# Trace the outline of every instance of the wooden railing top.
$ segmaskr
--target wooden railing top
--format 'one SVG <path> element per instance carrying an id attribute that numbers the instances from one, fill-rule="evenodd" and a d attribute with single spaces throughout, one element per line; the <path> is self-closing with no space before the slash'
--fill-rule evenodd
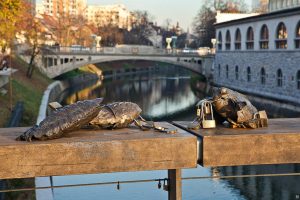
<path id="1" fill-rule="evenodd" d="M 44 141 L 37 141 L 29 142 L 17 141 L 14 139 L 28 128 L 0 128 L 0 179 L 19 178 L 60 175 L 83 174 L 114 172 L 136 171 L 170 169 L 189 168 L 197 167 L 197 138 L 183 130 L 179 129 L 177 134 L 169 134 L 153 131 L 142 131 L 135 127 L 115 130 L 81 130 L 70 133 L 59 139 Z M 167 123 L 163 123 L 164 126 L 174 126 Z"/>
<path id="2" fill-rule="evenodd" d="M 268 128 L 250 129 L 241 129 L 243 128 L 235 129 L 227 128 L 223 126 L 219 126 L 215 129 L 188 130 L 193 134 L 197 136 L 201 139 L 199 160 L 199 164 L 206 166 L 228 166 L 249 165 L 272 164 L 300 163 L 300 118 L 287 118 L 283 119 L 270 119 Z M 186 129 L 188 122 L 176 122 L 173 123 L 184 129 Z"/>
<path id="3" fill-rule="evenodd" d="M 300 163 L 300 118 L 296 119 L 270 119 L 268 128 L 252 129 L 232 129 L 221 126 L 215 129 L 203 129 L 192 131 L 185 128 L 188 122 L 174 122 L 179 128 L 177 134 L 169 134 L 152 131 L 142 131 L 136 127 L 114 130 L 81 130 L 70 133 L 59 139 L 44 141 L 25 142 L 15 141 L 16 137 L 28 128 L 0 128 L 0 179 L 19 178 L 43 176 L 82 174 L 135 171 L 190 168 L 196 167 L 197 162 L 204 166 L 226 166 L 293 163 Z M 165 126 L 174 126 L 168 123 L 161 123 Z M 199 141 L 197 145 L 197 136 Z"/>

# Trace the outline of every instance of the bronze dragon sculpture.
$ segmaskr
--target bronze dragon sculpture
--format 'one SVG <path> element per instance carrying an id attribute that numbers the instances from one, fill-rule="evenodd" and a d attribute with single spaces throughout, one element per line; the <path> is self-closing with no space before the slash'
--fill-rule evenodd
<path id="1" fill-rule="evenodd" d="M 64 107 L 57 103 L 50 103 L 50 107 L 55 110 L 39 124 L 31 128 L 18 137 L 17 140 L 23 140 L 27 141 L 36 140 L 45 140 L 58 138 L 64 136 L 62 134 L 83 128 L 97 128 L 114 129 L 127 127 L 133 123 L 143 130 L 153 129 L 159 131 L 167 133 L 175 133 L 177 129 L 171 129 L 158 126 L 153 122 L 148 122 L 141 117 L 140 115 L 142 111 L 140 107 L 136 104 L 131 102 L 116 102 L 104 105 L 101 104 L 103 99 L 101 97 L 93 100 L 89 100 L 79 101 L 75 103 Z"/>

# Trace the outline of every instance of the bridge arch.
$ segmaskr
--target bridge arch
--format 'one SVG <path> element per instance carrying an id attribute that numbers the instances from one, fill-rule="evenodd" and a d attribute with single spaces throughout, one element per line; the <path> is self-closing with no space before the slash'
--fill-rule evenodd
<path id="1" fill-rule="evenodd" d="M 196 73 L 204 75 L 208 73 L 206 68 L 203 64 L 211 63 L 209 66 L 212 66 L 212 62 L 213 57 L 211 56 L 205 57 L 201 57 L 197 55 L 136 55 L 108 55 L 104 54 L 88 55 L 76 55 L 66 54 L 64 55 L 52 55 L 44 56 L 42 64 L 46 67 L 43 69 L 49 78 L 54 78 L 65 73 L 86 65 L 91 64 L 95 64 L 107 62 L 127 60 L 141 60 L 161 62 L 170 64 L 180 66 Z"/>

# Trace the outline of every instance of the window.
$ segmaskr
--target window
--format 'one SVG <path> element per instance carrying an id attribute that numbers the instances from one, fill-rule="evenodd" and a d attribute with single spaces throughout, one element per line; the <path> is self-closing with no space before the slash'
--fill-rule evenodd
<path id="1" fill-rule="evenodd" d="M 261 84 L 264 85 L 265 85 L 266 81 L 266 73 L 264 68 L 261 68 L 261 74 L 260 72 L 261 76 Z"/>
<path id="2" fill-rule="evenodd" d="M 286 49 L 287 47 L 287 32 L 285 24 L 281 22 L 281 24 L 280 22 L 277 28 L 276 37 L 276 48 L 279 49 Z"/>
<path id="3" fill-rule="evenodd" d="M 226 66 L 226 76 L 227 80 L 229 76 L 229 68 L 227 64 Z"/>
<path id="4" fill-rule="evenodd" d="M 231 31 L 227 30 L 226 35 L 226 43 L 225 44 L 226 50 L 230 50 L 231 46 L 231 39 L 230 32 Z"/>
<path id="5" fill-rule="evenodd" d="M 235 35 L 235 49 L 237 50 L 241 49 L 241 34 L 240 29 L 237 29 Z"/>
<path id="6" fill-rule="evenodd" d="M 218 35 L 218 50 L 222 50 L 222 35 L 221 30 Z"/>
<path id="7" fill-rule="evenodd" d="M 297 75 L 297 89 L 299 89 L 300 91 L 300 70 L 298 70 Z"/>
<path id="8" fill-rule="evenodd" d="M 268 49 L 269 47 L 269 34 L 268 27 L 265 25 L 263 25 L 261 29 L 260 36 L 260 49 Z"/>
<path id="9" fill-rule="evenodd" d="M 282 83 L 283 81 L 282 78 L 283 80 L 282 73 L 281 69 L 278 69 L 277 72 L 277 85 L 278 87 L 282 87 Z"/>
<path id="10" fill-rule="evenodd" d="M 218 75 L 220 78 L 221 74 L 221 65 L 219 63 L 218 68 Z"/>
<path id="11" fill-rule="evenodd" d="M 247 81 L 250 82 L 251 82 L 251 71 L 250 67 L 247 67 Z"/>
<path id="12" fill-rule="evenodd" d="M 237 65 L 235 68 L 235 77 L 237 81 L 239 78 L 239 67 Z"/>
<path id="13" fill-rule="evenodd" d="M 296 28 L 295 39 L 295 48 L 299 49 L 300 47 L 300 21 L 299 21 Z"/>
<path id="14" fill-rule="evenodd" d="M 254 47 L 254 37 L 253 28 L 251 27 L 249 27 L 247 31 L 247 36 L 246 45 L 246 49 L 253 49 Z"/>

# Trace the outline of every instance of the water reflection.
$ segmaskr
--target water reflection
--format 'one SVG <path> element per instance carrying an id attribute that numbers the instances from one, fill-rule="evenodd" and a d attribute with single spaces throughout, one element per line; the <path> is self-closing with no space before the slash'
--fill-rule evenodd
<path id="1" fill-rule="evenodd" d="M 194 108 L 194 106 L 199 99 L 192 90 L 190 86 L 190 73 L 184 70 L 177 69 L 172 67 L 173 70 L 178 70 L 178 75 L 174 77 L 174 74 L 170 75 L 166 71 L 162 77 L 160 72 L 154 72 L 138 74 L 138 75 L 127 76 L 121 79 L 112 79 L 114 78 L 107 79 L 103 82 L 99 81 L 83 89 L 74 88 L 69 91 L 63 104 L 68 104 L 73 103 L 79 100 L 90 99 L 100 97 L 104 97 L 104 103 L 107 103 L 115 101 L 129 101 L 137 103 L 142 108 L 144 117 L 150 119 L 160 119 L 166 117 L 166 116 L 171 117 L 177 114 Z"/>
<path id="2" fill-rule="evenodd" d="M 72 104 L 80 100 L 89 99 L 97 98 L 97 96 L 92 95 L 93 90 L 94 90 L 100 86 L 102 85 L 102 80 L 98 79 L 100 80 L 95 80 L 95 83 L 91 83 L 93 84 L 89 86 L 83 86 L 83 88 L 73 88 L 68 91 L 68 96 L 65 100 L 64 104 Z"/>
<path id="3" fill-rule="evenodd" d="M 141 74 L 124 77 L 117 77 L 96 82 L 67 91 L 64 103 L 68 104 L 85 99 L 92 99 L 98 97 L 105 97 L 104 103 L 115 101 L 130 101 L 135 102 L 140 105 L 143 111 L 143 115 L 149 118 L 164 120 L 190 120 L 193 118 L 194 106 L 198 100 L 203 98 L 205 94 L 200 92 L 196 96 L 191 87 L 190 72 L 171 67 L 160 72 L 149 72 Z M 300 176 L 284 176 L 280 177 L 261 177 L 222 179 L 183 180 L 183 199 L 193 200 L 200 199 L 214 199 L 218 200 L 229 199 L 247 199 L 251 200 L 260 199 L 268 200 L 279 199 L 287 199 L 296 200 L 296 194 L 300 194 Z M 142 199 L 148 200 L 153 199 L 167 199 L 167 193 L 157 189 L 156 183 L 143 183 L 135 184 L 121 185 L 121 191 L 116 190 L 116 186 L 84 187 L 80 188 L 54 189 L 55 200 L 66 199 L 131 199 L 135 200 Z M 290 164 L 288 165 L 239 166 L 235 167 L 203 168 L 199 166 L 195 169 L 183 169 L 183 177 L 199 176 L 255 174 L 286 173 L 300 172 L 300 164 Z M 166 171 L 151 171 L 149 172 L 121 173 L 84 175 L 61 177 L 54 177 L 54 185 L 73 184 L 143 179 L 165 178 L 167 175 Z M 280 108 L 274 109 L 273 103 L 268 112 L 278 116 L 278 114 L 271 111 L 277 110 L 281 116 L 289 116 L 290 112 L 284 114 Z M 262 100 L 252 99 L 259 108 Z M 201 87 L 206 88 L 204 83 Z"/>
<path id="4" fill-rule="evenodd" d="M 276 200 L 274 199 L 283 200 L 296 200 L 296 195 L 300 193 L 300 176 L 280 176 L 278 177 L 261 177 L 239 178 L 231 179 L 226 181 L 229 187 L 231 187 L 239 191 L 241 195 L 245 196 L 248 199 L 257 199 Z M 246 166 L 224 167 L 218 168 L 221 175 L 231 176 L 232 175 L 240 175 L 273 174 L 279 174 L 300 173 L 300 164 L 286 164 L 284 165 L 268 165 Z"/>

